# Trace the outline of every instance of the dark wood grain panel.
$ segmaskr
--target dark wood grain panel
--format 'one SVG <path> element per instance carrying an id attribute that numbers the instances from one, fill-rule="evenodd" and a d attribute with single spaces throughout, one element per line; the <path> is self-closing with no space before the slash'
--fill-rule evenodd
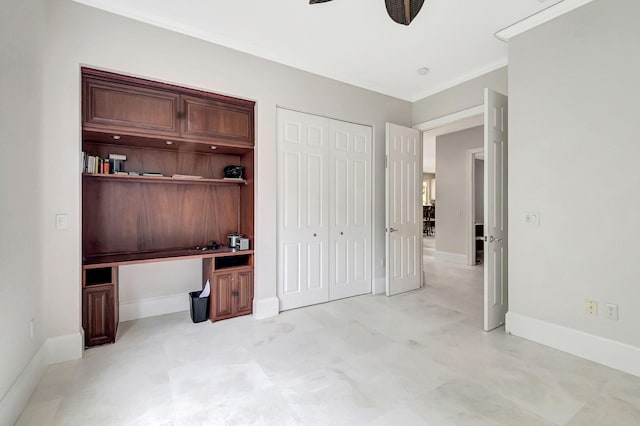
<path id="1" fill-rule="evenodd" d="M 233 273 L 216 273 L 211 284 L 210 315 L 211 322 L 212 321 L 229 318 L 233 315 L 233 301 L 232 299 Z"/>
<path id="2" fill-rule="evenodd" d="M 85 346 L 89 347 L 102 344 L 115 342 L 117 327 L 116 291 L 114 283 L 103 285 L 89 286 L 83 289 L 83 325 L 85 332 Z"/>
<path id="3" fill-rule="evenodd" d="M 83 86 L 84 93 L 83 128 L 105 129 L 114 132 L 126 132 L 131 131 L 170 137 L 179 135 L 179 126 L 178 122 L 180 102 L 180 94 L 146 87 L 141 87 L 115 82 L 89 78 L 85 78 Z"/>
<path id="4" fill-rule="evenodd" d="M 251 248 L 255 247 L 254 235 L 254 202 L 255 180 L 254 157 L 253 152 L 243 155 L 240 160 L 240 164 L 244 167 L 244 177 L 246 181 L 246 185 L 240 188 L 240 201 L 241 205 L 240 216 L 240 229 L 244 236 L 251 240 Z"/>
<path id="5" fill-rule="evenodd" d="M 234 282 L 235 285 L 236 309 L 235 315 L 246 315 L 252 313 L 252 308 L 254 284 L 253 275 L 253 268 L 248 268 L 246 269 L 237 271 L 236 274 L 237 277 Z"/>
<path id="6" fill-rule="evenodd" d="M 243 144 L 253 145 L 253 107 L 249 108 L 235 105 L 220 101 L 201 97 L 186 96 L 182 95 L 181 99 L 184 118 L 181 122 L 181 137 L 197 139 L 213 139 L 228 140 Z"/>
<path id="7" fill-rule="evenodd" d="M 238 231 L 239 227 L 238 210 L 240 200 L 239 187 L 228 186 L 174 185 L 170 183 L 149 185 L 143 183 L 90 181 L 83 182 L 83 256 L 88 257 L 102 254 L 160 250 L 191 247 L 203 244 L 211 240 L 224 242 L 228 234 Z"/>

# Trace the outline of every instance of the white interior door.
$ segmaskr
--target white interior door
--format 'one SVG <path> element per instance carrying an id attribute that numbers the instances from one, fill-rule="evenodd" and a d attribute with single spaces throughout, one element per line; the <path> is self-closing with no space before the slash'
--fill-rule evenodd
<path id="1" fill-rule="evenodd" d="M 330 270 L 329 289 L 330 301 L 371 292 L 371 235 L 372 231 L 371 220 L 371 177 L 372 131 L 370 127 L 329 119 L 329 141 L 331 162 L 329 175 L 330 187 Z"/>
<path id="2" fill-rule="evenodd" d="M 278 280 L 278 293 L 281 311 L 328 301 L 329 295 L 328 263 L 329 259 L 329 199 L 326 178 L 329 170 L 328 151 L 328 120 L 324 118 L 282 109 L 278 109 Z"/>
<path id="3" fill-rule="evenodd" d="M 418 130 L 386 123 L 386 257 L 387 261 L 386 292 L 388 296 L 416 289 L 422 285 L 422 203 L 421 199 L 422 185 L 422 148 L 421 135 Z"/>
<path id="4" fill-rule="evenodd" d="M 485 229 L 484 268 L 484 329 L 488 331 L 503 325 L 508 306 L 507 244 L 507 157 L 508 135 L 508 100 L 507 96 L 485 88 L 485 122 L 484 127 L 485 131 L 484 144 L 485 157 L 484 196 L 485 201 L 484 218 Z"/>

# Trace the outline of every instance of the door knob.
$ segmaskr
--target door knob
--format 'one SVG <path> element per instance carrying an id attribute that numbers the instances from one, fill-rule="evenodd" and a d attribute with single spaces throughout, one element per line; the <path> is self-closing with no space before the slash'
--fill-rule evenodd
<path id="1" fill-rule="evenodd" d="M 390 228 L 389 231 L 390 232 L 397 232 L 398 230 L 394 228 Z"/>

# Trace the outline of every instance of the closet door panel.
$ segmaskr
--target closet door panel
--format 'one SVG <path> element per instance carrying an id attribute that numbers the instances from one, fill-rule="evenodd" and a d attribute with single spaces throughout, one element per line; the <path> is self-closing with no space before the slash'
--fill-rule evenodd
<path id="1" fill-rule="evenodd" d="M 328 301 L 329 228 L 328 209 L 329 204 L 327 179 L 328 171 L 327 153 L 328 149 L 328 120 L 320 117 L 279 109 L 278 115 L 278 294 L 280 301 L 280 309 L 285 310 Z"/>
<path id="2" fill-rule="evenodd" d="M 329 177 L 332 196 L 330 210 L 331 259 L 330 268 L 330 299 L 333 300 L 371 292 L 371 244 L 372 236 L 371 213 L 371 173 L 372 151 L 372 131 L 370 127 L 332 120 L 329 125 L 329 135 L 331 168 Z"/>

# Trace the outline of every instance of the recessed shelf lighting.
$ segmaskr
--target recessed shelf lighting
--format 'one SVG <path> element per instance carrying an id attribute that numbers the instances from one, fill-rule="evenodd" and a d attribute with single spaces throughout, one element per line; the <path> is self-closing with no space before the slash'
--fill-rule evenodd
<path id="1" fill-rule="evenodd" d="M 171 141 L 166 141 L 166 143 L 165 141 L 166 145 L 171 145 L 174 143 Z"/>
<path id="2" fill-rule="evenodd" d="M 215 146 L 211 145 L 213 146 L 210 146 L 210 149 L 215 150 L 219 147 Z"/>
<path id="3" fill-rule="evenodd" d="M 115 140 L 117 140 L 121 139 L 121 136 L 117 135 L 113 135 L 112 138 Z"/>
<path id="4" fill-rule="evenodd" d="M 426 67 L 422 67 L 417 69 L 417 74 L 422 76 L 427 75 L 430 71 L 430 69 Z"/>

